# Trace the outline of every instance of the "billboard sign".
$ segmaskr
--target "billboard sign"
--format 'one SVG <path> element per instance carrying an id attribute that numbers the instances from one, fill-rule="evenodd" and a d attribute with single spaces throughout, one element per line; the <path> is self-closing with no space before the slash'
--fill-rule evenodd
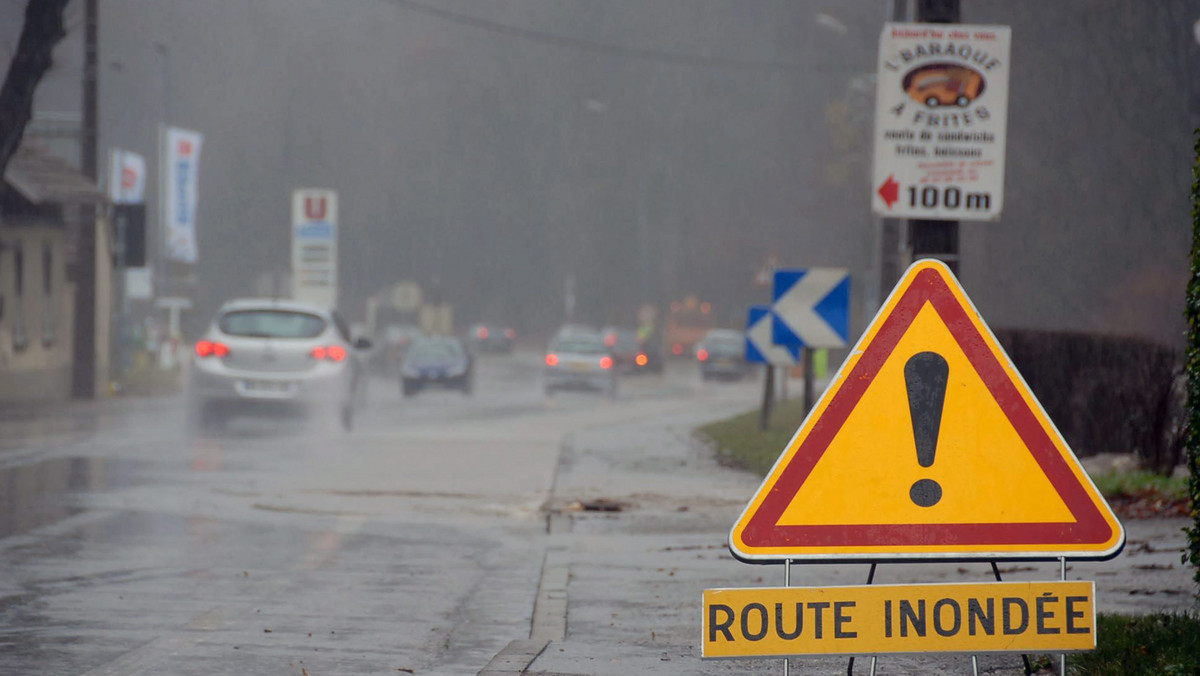
<path id="1" fill-rule="evenodd" d="M 197 263 L 196 229 L 196 214 L 198 190 L 198 164 L 203 138 L 201 133 L 172 127 L 167 127 L 164 133 L 164 179 L 162 183 L 163 201 L 165 253 L 168 260 L 186 263 Z"/>
<path id="2" fill-rule="evenodd" d="M 338 292 L 337 246 L 337 191 L 325 189 L 296 189 L 292 197 L 292 298 L 329 308 L 336 307 Z"/>
<path id="3" fill-rule="evenodd" d="M 113 204 L 139 204 L 144 202 L 144 196 L 146 177 L 146 167 L 145 158 L 140 154 L 119 149 L 112 149 L 110 157 L 109 190 L 110 198 Z"/>
<path id="4" fill-rule="evenodd" d="M 1003 204 L 1011 30 L 1006 26 L 887 23 L 882 32 L 878 57 L 872 195 L 873 213 L 886 218 L 961 220 L 993 220 L 999 217 Z"/>

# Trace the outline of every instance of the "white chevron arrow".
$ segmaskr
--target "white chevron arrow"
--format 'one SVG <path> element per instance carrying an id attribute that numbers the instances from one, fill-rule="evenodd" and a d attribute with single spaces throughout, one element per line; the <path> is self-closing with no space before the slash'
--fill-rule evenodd
<path id="1" fill-rule="evenodd" d="M 826 347 L 836 348 L 845 346 L 846 342 L 822 317 L 815 312 L 816 307 L 834 288 L 846 278 L 847 270 L 838 268 L 813 268 L 803 277 L 773 303 L 772 308 L 779 319 L 809 347 L 819 348 Z"/>

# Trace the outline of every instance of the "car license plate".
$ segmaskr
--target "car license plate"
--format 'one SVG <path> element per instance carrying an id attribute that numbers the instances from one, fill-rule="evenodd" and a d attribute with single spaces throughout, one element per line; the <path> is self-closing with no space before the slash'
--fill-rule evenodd
<path id="1" fill-rule="evenodd" d="M 248 394 L 271 395 L 286 395 L 291 394 L 294 390 L 294 386 L 292 383 L 276 381 L 246 380 L 240 382 L 241 389 Z"/>
<path id="2" fill-rule="evenodd" d="M 571 370 L 581 372 L 590 370 L 590 364 L 586 363 L 572 363 L 571 366 Z"/>

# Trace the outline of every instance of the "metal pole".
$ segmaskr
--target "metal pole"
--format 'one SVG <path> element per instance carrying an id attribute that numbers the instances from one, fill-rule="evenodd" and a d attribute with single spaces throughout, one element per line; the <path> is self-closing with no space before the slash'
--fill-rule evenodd
<path id="1" fill-rule="evenodd" d="M 760 430 L 765 430 L 769 427 L 770 414 L 773 402 L 774 392 L 774 372 L 775 366 L 769 363 L 765 365 L 766 370 L 762 402 L 760 414 Z"/>
<path id="2" fill-rule="evenodd" d="M 95 397 L 96 385 L 96 246 L 97 212 L 95 206 L 83 205 L 79 214 L 79 236 L 76 266 L 76 297 L 73 351 L 72 390 L 75 397 L 89 399 Z M 97 157 L 98 43 L 98 13 L 97 0 L 86 0 L 84 4 L 84 59 L 82 100 L 81 161 L 83 173 L 94 182 L 98 175 Z"/>
<path id="3" fill-rule="evenodd" d="M 1066 556 L 1060 558 L 1060 581 L 1066 582 Z M 1066 659 L 1066 654 L 1060 654 L 1060 676 L 1066 676 L 1067 672 Z"/>
<path id="4" fill-rule="evenodd" d="M 784 587 L 790 587 L 791 581 L 791 559 L 785 559 L 784 564 Z M 784 676 L 789 676 L 790 664 L 790 658 L 784 658 L 784 665 L 783 672 Z"/>

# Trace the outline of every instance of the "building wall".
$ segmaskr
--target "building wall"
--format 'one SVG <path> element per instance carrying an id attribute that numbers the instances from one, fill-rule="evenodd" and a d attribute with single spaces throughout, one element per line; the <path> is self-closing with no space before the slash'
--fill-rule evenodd
<path id="1" fill-rule="evenodd" d="M 61 226 L 40 222 L 6 221 L 0 229 L 0 402 L 61 400 L 70 397 L 71 383 L 74 288 L 66 279 L 66 233 Z"/>

